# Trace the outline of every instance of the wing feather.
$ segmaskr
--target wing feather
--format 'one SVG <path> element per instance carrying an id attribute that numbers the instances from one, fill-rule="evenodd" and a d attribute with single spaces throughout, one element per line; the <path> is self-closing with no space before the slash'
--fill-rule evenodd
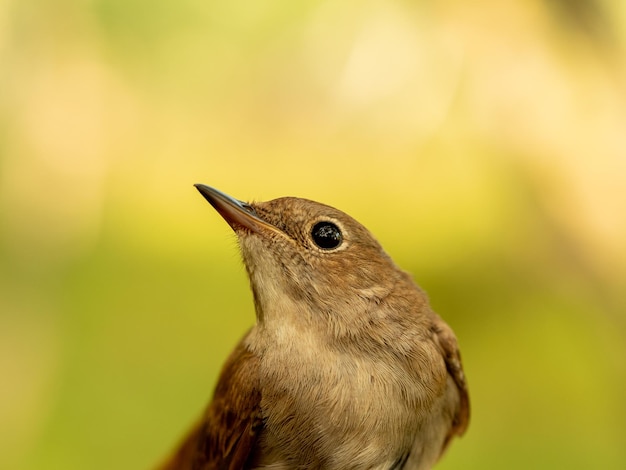
<path id="1" fill-rule="evenodd" d="M 434 335 L 435 341 L 444 359 L 448 373 L 456 386 L 459 396 L 459 402 L 453 417 L 452 425 L 445 439 L 442 451 L 443 452 L 452 438 L 456 435 L 460 436 L 464 434 L 468 426 L 470 417 L 470 405 L 468 387 L 462 365 L 460 352 L 456 338 L 451 328 L 444 322 L 440 318 L 431 329 Z"/>
<path id="2" fill-rule="evenodd" d="M 192 429 L 173 456 L 160 470 L 238 470 L 246 468 L 253 453 L 257 437 L 262 425 L 262 418 L 260 410 L 261 394 L 258 375 L 258 357 L 248 350 L 242 340 L 228 359 L 223 368 L 211 402 L 202 418 Z"/>

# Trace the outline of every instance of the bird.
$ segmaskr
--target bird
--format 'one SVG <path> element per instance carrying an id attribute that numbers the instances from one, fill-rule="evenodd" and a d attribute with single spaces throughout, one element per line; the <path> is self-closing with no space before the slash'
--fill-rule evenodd
<path id="1" fill-rule="evenodd" d="M 456 336 L 450 327 L 431 308 L 427 296 L 408 273 L 399 268 L 365 227 L 343 211 L 308 199 L 284 197 L 263 202 L 242 202 L 210 186 L 196 183 L 195 187 L 234 230 L 249 279 L 257 320 L 225 362 L 208 408 L 159 470 L 317 469 L 426 470 L 436 464 L 454 437 L 464 435 L 470 418 L 469 394 Z"/>

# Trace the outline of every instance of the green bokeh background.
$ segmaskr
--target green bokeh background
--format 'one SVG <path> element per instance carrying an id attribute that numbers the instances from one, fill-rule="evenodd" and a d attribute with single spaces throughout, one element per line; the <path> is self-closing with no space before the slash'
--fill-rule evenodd
<path id="1" fill-rule="evenodd" d="M 365 223 L 399 264 L 428 291 L 435 309 L 455 328 L 463 353 L 473 406 L 472 425 L 437 467 L 443 469 L 624 469 L 626 461 L 626 3 L 596 0 L 366 1 L 287 1 L 3 0 L 0 13 L 0 469 L 148 469 L 166 455 L 207 403 L 223 360 L 254 319 L 251 297 L 230 229 L 191 186 L 202 181 L 240 198 L 264 200 L 286 195 L 306 197 L 339 207 Z"/>

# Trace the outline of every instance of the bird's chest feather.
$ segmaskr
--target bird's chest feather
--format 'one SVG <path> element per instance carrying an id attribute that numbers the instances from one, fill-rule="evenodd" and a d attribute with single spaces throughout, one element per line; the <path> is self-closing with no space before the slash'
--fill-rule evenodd
<path id="1" fill-rule="evenodd" d="M 428 419 L 428 409 L 424 405 L 424 387 L 433 385 L 424 383 L 435 379 L 419 376 L 406 368 L 406 362 L 388 357 L 349 354 L 329 349 L 310 336 L 300 335 L 291 331 L 289 344 L 280 344 L 280 338 L 273 338 L 277 343 L 266 349 L 261 362 L 262 410 L 264 422 L 258 463 L 277 468 L 305 465 L 309 468 L 391 468 L 410 450 L 424 420 Z M 301 337 L 297 343 L 293 341 L 294 335 Z"/>

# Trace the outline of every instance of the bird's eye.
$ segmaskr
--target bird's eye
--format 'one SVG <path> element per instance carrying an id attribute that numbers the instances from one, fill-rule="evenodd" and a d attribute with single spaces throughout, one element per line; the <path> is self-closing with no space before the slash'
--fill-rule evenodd
<path id="1" fill-rule="evenodd" d="M 313 226 L 311 234 L 314 242 L 320 248 L 329 250 L 337 247 L 342 243 L 343 237 L 340 229 L 334 224 L 330 222 L 319 222 Z"/>

